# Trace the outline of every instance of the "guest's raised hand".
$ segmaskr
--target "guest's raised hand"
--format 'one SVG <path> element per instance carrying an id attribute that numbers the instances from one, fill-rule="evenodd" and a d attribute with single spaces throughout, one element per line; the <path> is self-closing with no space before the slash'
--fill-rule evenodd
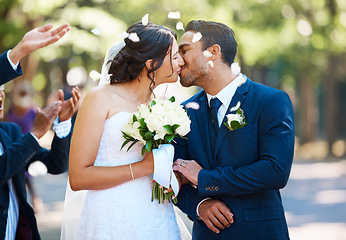
<path id="1" fill-rule="evenodd" d="M 37 111 L 32 130 L 30 132 L 34 135 L 39 139 L 50 129 L 53 122 L 59 113 L 61 109 L 61 105 L 62 103 L 61 101 L 57 101 L 43 109 L 42 110 L 38 108 Z"/>
<path id="2" fill-rule="evenodd" d="M 59 120 L 60 122 L 65 121 L 71 118 L 78 109 L 78 104 L 81 97 L 81 94 L 79 89 L 76 85 L 71 91 L 71 94 L 73 96 L 69 99 L 65 101 L 64 98 L 64 94 L 62 90 L 60 89 L 58 93 L 59 97 L 59 99 L 62 103 L 61 106 L 61 110 L 59 114 Z"/>
<path id="3" fill-rule="evenodd" d="M 197 186 L 198 184 L 198 175 L 200 171 L 200 170 L 204 169 L 194 160 L 186 160 L 178 159 L 174 162 L 173 166 L 173 170 L 179 172 L 189 180 L 192 184 Z"/>
<path id="4" fill-rule="evenodd" d="M 232 212 L 231 211 L 225 203 L 219 200 L 213 199 L 209 199 L 204 201 L 199 205 L 198 212 L 200 217 L 205 223 L 209 229 L 216 233 L 220 233 L 219 229 L 223 229 L 230 226 L 234 221 Z"/>
<path id="5" fill-rule="evenodd" d="M 56 42 L 64 36 L 71 28 L 69 24 L 65 24 L 53 30 L 52 31 L 53 25 L 51 24 L 44 25 L 46 26 L 36 28 L 26 33 L 20 42 L 10 51 L 9 56 L 12 62 L 15 64 L 28 54 L 38 49 L 46 46 Z"/>

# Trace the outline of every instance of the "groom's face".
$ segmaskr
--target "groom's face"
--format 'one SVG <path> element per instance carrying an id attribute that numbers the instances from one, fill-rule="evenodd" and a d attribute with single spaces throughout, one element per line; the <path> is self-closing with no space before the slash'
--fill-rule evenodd
<path id="1" fill-rule="evenodd" d="M 202 43 L 199 39 L 198 41 L 193 40 L 196 33 L 192 31 L 186 31 L 182 36 L 179 43 L 179 51 L 185 62 L 185 65 L 182 67 L 180 75 L 180 81 L 181 85 L 185 87 L 194 86 L 198 86 L 203 87 L 205 83 L 206 79 L 207 71 L 208 67 L 207 66 L 207 58 L 203 54 Z"/>

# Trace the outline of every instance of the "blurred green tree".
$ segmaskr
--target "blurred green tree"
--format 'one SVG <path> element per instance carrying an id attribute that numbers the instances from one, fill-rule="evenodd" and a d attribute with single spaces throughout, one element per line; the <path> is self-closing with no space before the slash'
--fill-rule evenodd
<path id="1" fill-rule="evenodd" d="M 296 134 L 302 143 L 322 138 L 328 140 L 330 151 L 335 140 L 346 137 L 346 112 L 341 91 L 346 89 L 346 54 L 346 2 L 342 0 L 295 0 L 285 1 L 263 0 L 178 0 L 174 1 L 170 0 L 68 0 L 0 0 L 0 49 L 5 50 L 14 46 L 29 29 L 51 22 L 56 26 L 62 23 L 69 22 L 73 29 L 57 44 L 39 51 L 23 61 L 24 78 L 33 80 L 38 89 L 44 89 L 41 93 L 43 101 L 52 90 L 65 84 L 68 71 L 74 67 L 84 67 L 87 73 L 94 69 L 99 70 L 107 48 L 120 39 L 118 35 L 134 22 L 140 21 L 145 14 L 149 13 L 149 21 L 175 29 L 179 20 L 185 25 L 192 19 L 200 19 L 224 22 L 235 31 L 239 47 L 236 60 L 240 63 L 243 72 L 255 81 L 285 90 L 291 96 L 296 114 Z M 171 19 L 166 16 L 170 12 L 180 11 L 181 19 Z M 176 30 L 180 38 L 183 30 Z"/>

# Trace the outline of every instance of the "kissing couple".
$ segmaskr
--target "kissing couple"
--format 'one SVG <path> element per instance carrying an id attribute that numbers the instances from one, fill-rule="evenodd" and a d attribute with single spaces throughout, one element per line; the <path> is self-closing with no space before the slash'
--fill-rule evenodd
<path id="1" fill-rule="evenodd" d="M 106 82 L 88 92 L 78 113 L 71 142 L 69 173 L 69 180 L 72 191 L 86 190 L 85 195 L 75 207 L 81 209 L 81 216 L 65 209 L 70 214 L 79 219 L 72 224 L 65 220 L 61 239 L 141 239 L 145 240 L 162 239 L 191 239 L 189 233 L 176 216 L 172 203 L 161 203 L 151 199 L 153 185 L 154 159 L 152 152 L 140 153 L 143 146 L 139 141 L 128 151 L 121 149 L 124 139 L 122 130 L 139 106 L 151 104 L 153 89 L 160 84 L 176 82 L 179 75 L 181 86 L 198 86 L 204 89 L 183 103 L 191 122 L 191 131 L 183 138 L 177 137 L 172 143 L 174 150 L 174 170 L 180 185 L 177 205 L 193 222 L 192 239 L 232 239 L 247 240 L 290 239 L 279 190 L 286 185 L 290 172 L 293 157 L 294 135 L 293 110 L 290 99 L 285 92 L 254 82 L 232 67 L 236 55 L 237 45 L 233 30 L 222 23 L 199 20 L 189 22 L 178 44 L 176 34 L 168 28 L 150 23 L 137 22 L 127 29 L 128 36 L 122 44 L 112 47 L 106 56 L 101 80 Z M 72 226 L 79 231 L 67 230 Z"/>

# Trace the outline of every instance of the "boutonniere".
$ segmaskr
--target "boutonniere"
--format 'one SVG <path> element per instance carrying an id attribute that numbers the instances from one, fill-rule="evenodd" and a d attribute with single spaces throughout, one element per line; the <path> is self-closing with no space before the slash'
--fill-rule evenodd
<path id="1" fill-rule="evenodd" d="M 227 122 L 224 123 L 228 129 L 232 131 L 246 126 L 247 124 L 244 114 L 244 111 L 240 108 L 239 107 L 235 114 L 230 114 L 226 115 L 227 119 Z"/>

